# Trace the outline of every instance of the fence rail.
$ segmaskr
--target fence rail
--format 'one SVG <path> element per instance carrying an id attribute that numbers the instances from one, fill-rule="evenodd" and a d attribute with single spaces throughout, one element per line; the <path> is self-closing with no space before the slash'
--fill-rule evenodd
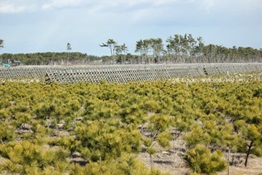
<path id="1" fill-rule="evenodd" d="M 102 81 L 122 83 L 122 82 L 139 81 L 149 81 L 182 77 L 195 77 L 208 75 L 225 74 L 243 73 L 258 72 L 262 72 L 262 63 L 230 63 L 224 64 L 213 63 L 209 64 L 176 64 L 146 65 L 111 65 L 89 66 L 72 66 L 68 67 L 58 66 L 48 66 L 22 67 L 0 68 L 0 80 L 10 80 L 33 79 L 44 79 L 46 83 L 56 82 L 63 83 L 91 82 L 96 83 Z"/>

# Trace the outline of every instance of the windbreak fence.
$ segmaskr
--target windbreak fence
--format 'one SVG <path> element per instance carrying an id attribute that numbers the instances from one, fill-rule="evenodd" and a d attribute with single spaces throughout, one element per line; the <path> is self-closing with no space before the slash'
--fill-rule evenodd
<path id="1" fill-rule="evenodd" d="M 65 67 L 61 66 L 48 66 L 22 67 L 0 68 L 0 80 L 22 80 L 26 79 L 39 80 L 43 80 L 47 83 L 55 82 L 62 83 L 68 83 L 87 82 L 98 83 L 102 81 L 110 82 L 123 83 L 133 81 L 147 81 L 164 80 L 173 78 L 188 77 L 199 77 L 209 75 L 230 74 L 241 73 L 262 72 L 262 63 L 230 63 L 224 64 L 213 63 L 215 64 L 209 63 L 211 64 L 175 64 L 143 65 L 117 65 L 83 66 L 69 66 Z"/>

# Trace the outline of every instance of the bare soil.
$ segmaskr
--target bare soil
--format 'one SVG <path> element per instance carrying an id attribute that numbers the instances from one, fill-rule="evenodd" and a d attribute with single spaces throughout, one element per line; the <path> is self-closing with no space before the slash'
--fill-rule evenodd
<path id="1" fill-rule="evenodd" d="M 164 151 L 159 148 L 157 152 L 152 157 L 152 161 L 150 161 L 150 157 L 148 153 L 145 152 L 138 155 L 138 159 L 142 161 L 148 168 L 155 168 L 160 170 L 163 172 L 170 173 L 170 175 L 189 175 L 191 171 L 184 161 L 183 157 L 185 153 L 185 145 L 183 141 L 181 140 L 177 140 L 179 141 L 173 141 L 172 145 L 176 145 L 176 146 L 170 149 Z M 229 169 L 228 169 L 223 172 L 220 172 L 216 174 L 218 175 L 262 175 L 262 158 L 251 155 L 249 158 L 247 167 L 244 166 L 244 154 L 234 154 L 235 158 L 234 163 L 234 165 L 229 166 Z M 231 154 L 230 159 L 231 162 L 232 158 L 233 154 Z"/>
<path id="2" fill-rule="evenodd" d="M 175 155 L 171 155 L 169 156 L 161 154 L 157 153 L 159 154 L 154 155 L 153 158 L 153 162 L 152 167 L 160 170 L 163 172 L 170 173 L 170 175 L 185 175 L 190 174 L 190 170 L 179 156 Z M 250 157 L 249 162 L 247 167 L 244 166 L 244 163 L 234 166 L 229 166 L 229 169 L 224 171 L 224 172 L 217 173 L 217 175 L 262 175 L 262 158 L 257 157 L 253 156 L 254 157 Z M 137 157 L 149 168 L 151 167 L 150 158 L 148 154 L 146 153 L 142 153 Z"/>

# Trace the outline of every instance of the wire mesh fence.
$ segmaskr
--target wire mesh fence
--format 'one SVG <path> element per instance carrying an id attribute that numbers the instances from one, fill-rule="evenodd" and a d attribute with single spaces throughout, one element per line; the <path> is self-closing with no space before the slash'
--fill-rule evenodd
<path id="1" fill-rule="evenodd" d="M 43 79 L 47 83 L 55 82 L 62 83 L 68 83 L 87 82 L 98 83 L 102 81 L 110 82 L 123 83 L 133 81 L 145 81 L 164 80 L 172 78 L 187 77 L 196 77 L 209 75 L 226 74 L 244 73 L 257 72 L 262 72 L 262 63 L 230 63 L 224 64 L 213 63 L 209 64 L 172 64 L 144 65 L 111 65 L 89 66 L 72 66 L 68 67 L 58 66 L 44 66 L 26 67 L 22 67 L 0 68 L 0 80 L 12 80 L 35 79 Z"/>

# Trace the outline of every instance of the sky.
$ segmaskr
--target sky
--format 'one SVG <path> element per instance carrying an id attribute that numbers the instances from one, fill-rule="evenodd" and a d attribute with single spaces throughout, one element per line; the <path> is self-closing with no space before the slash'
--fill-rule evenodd
<path id="1" fill-rule="evenodd" d="M 192 34 L 194 38 L 202 37 L 205 44 L 212 44 L 221 45 L 227 47 L 239 46 L 244 47 L 262 48 L 262 0 L 91 0 L 0 0 L 0 39 L 4 39 L 4 48 L 0 49 L 0 53 L 24 53 L 47 52 L 66 52 L 67 44 L 70 42 L 73 52 L 80 52 L 99 56 L 106 55 L 110 55 L 110 49 L 98 46 L 109 39 L 113 39 L 119 44 L 126 44 L 130 53 L 134 53 L 136 42 L 141 39 L 160 38 L 165 42 L 170 36 L 188 34 Z"/>

